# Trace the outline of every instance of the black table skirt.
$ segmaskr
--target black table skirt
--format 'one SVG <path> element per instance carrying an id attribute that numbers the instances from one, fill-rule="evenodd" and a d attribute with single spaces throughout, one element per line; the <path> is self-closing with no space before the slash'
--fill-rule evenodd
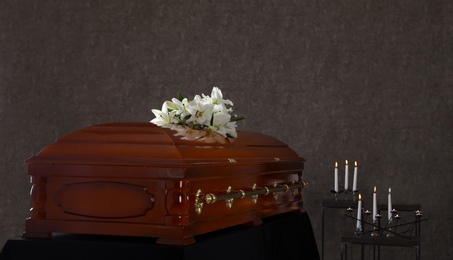
<path id="1" fill-rule="evenodd" d="M 94 259 L 128 259 L 169 260 L 178 259 L 185 260 L 222 259 L 247 260 L 256 259 L 263 260 L 283 259 L 287 260 L 298 259 L 319 259 L 318 252 L 310 220 L 307 213 L 297 213 L 293 212 L 267 218 L 263 220 L 263 224 L 255 227 L 237 226 L 194 237 L 197 243 L 187 246 L 168 246 L 155 244 L 156 239 L 152 238 L 88 235 L 57 234 L 51 239 L 34 239 L 14 238 L 7 241 L 0 254 L 0 260 L 49 259 L 81 259 L 85 260 Z"/>

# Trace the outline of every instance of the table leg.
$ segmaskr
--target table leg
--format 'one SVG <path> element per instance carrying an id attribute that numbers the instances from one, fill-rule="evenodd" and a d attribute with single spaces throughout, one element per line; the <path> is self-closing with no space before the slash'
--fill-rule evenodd
<path id="1" fill-rule="evenodd" d="M 347 258 L 347 244 L 345 244 L 345 260 L 347 260 L 348 256 Z"/>
<path id="2" fill-rule="evenodd" d="M 362 243 L 361 248 L 361 260 L 362 260 L 366 259 L 364 257 L 364 246 Z"/>
<path id="3" fill-rule="evenodd" d="M 324 206 L 322 209 L 322 228 L 321 226 L 322 230 L 322 235 L 321 248 L 322 260 L 324 260 Z"/>
<path id="4" fill-rule="evenodd" d="M 345 243 L 341 243 L 341 260 L 347 260 L 347 244 Z"/>

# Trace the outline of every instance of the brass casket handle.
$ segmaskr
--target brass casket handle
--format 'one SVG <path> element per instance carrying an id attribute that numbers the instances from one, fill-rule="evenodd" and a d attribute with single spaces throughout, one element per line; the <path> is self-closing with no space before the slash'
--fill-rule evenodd
<path id="1" fill-rule="evenodd" d="M 271 192 L 276 200 L 278 192 L 286 192 L 291 191 L 293 195 L 297 194 L 299 189 L 306 187 L 307 183 L 303 181 L 298 182 L 292 181 L 294 182 L 280 184 L 274 183 L 274 185 L 269 187 L 256 187 L 255 183 L 252 188 L 246 189 L 232 190 L 231 186 L 228 187 L 225 193 L 213 193 L 203 194 L 201 190 L 198 190 L 195 199 L 195 209 L 197 214 L 201 214 L 203 207 L 204 203 L 208 204 L 212 204 L 218 201 L 226 201 L 226 207 L 231 208 L 234 199 L 242 199 L 247 197 L 251 197 L 254 204 L 257 203 L 258 197 L 260 195 L 269 195 Z"/>

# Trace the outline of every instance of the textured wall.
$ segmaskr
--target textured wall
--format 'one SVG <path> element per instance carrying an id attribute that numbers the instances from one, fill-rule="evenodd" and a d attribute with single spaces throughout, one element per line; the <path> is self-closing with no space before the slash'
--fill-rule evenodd
<path id="1" fill-rule="evenodd" d="M 148 121 L 153 118 L 150 108 L 159 108 L 164 100 L 175 96 L 180 91 L 191 97 L 200 93 L 209 94 L 213 85 L 222 88 L 225 97 L 233 100 L 235 112 L 248 117 L 238 128 L 258 131 L 277 137 L 288 144 L 307 160 L 305 178 L 311 187 L 304 191 L 306 209 L 309 213 L 320 248 L 321 228 L 321 200 L 331 196 L 334 161 L 357 160 L 360 165 L 359 187 L 370 204 L 373 185 L 383 191 L 392 186 L 394 203 L 421 203 L 428 222 L 423 223 L 422 258 L 445 259 L 453 254 L 452 242 L 451 206 L 453 202 L 452 186 L 453 56 L 453 4 L 450 0 L 418 1 L 327 1 L 311 0 L 255 1 L 176 1 L 79 1 L 7 1 L 0 2 L 0 148 L 0 243 L 22 234 L 29 207 L 28 194 L 30 186 L 24 161 L 63 134 L 93 124 L 116 121 Z M 339 235 L 345 231 L 343 212 L 329 214 L 326 259 L 335 259 L 339 253 Z M 413 251 L 388 249 L 384 253 L 389 259 L 413 256 Z M 379 203 L 386 203 L 382 191 L 378 197 Z"/>

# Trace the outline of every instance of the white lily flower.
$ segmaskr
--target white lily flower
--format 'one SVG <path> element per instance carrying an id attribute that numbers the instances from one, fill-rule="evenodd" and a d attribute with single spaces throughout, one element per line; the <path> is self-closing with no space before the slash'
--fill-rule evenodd
<path id="1" fill-rule="evenodd" d="M 214 130 L 213 131 L 218 133 L 224 136 L 226 136 L 227 132 L 225 128 L 225 125 L 230 121 L 231 117 L 231 115 L 227 113 L 223 113 L 219 112 L 213 114 L 212 126 L 210 126 L 210 129 Z"/>
<path id="2" fill-rule="evenodd" d="M 213 89 L 211 93 L 211 97 L 213 101 L 214 104 L 221 104 L 233 106 L 233 102 L 227 99 L 223 99 L 223 95 L 221 91 L 218 87 L 213 87 Z"/>
<path id="3" fill-rule="evenodd" d="M 180 123 L 184 123 L 186 119 L 184 118 L 189 115 L 190 115 L 186 108 L 187 107 L 189 103 L 186 97 L 181 101 L 178 99 L 174 98 L 173 97 L 172 102 L 174 105 L 174 109 L 177 111 L 176 114 L 179 119 Z"/>
<path id="4" fill-rule="evenodd" d="M 223 126 L 225 130 L 226 134 L 226 136 L 229 136 L 235 138 L 237 137 L 237 133 L 236 130 L 237 124 L 234 122 L 229 122 Z"/>
<path id="5" fill-rule="evenodd" d="M 203 97 L 209 101 L 207 102 L 209 102 L 216 105 L 229 105 L 233 106 L 233 104 L 230 100 L 226 99 L 223 99 L 223 95 L 221 91 L 218 87 L 213 87 L 212 91 L 211 92 L 211 96 L 207 96 L 203 94 Z"/>
<path id="6" fill-rule="evenodd" d="M 231 115 L 227 113 L 223 113 L 220 112 L 213 114 L 213 126 L 218 126 L 223 125 L 229 122 L 231 118 Z"/>
<path id="7" fill-rule="evenodd" d="M 202 94 L 202 96 L 196 95 L 193 100 L 189 102 L 187 98 L 179 99 L 174 98 L 170 101 L 166 101 L 162 106 L 162 110 L 153 109 L 152 111 L 156 117 L 151 122 L 157 125 L 170 128 L 177 131 L 177 135 L 184 135 L 186 140 L 198 140 L 214 142 L 223 142 L 220 139 L 227 137 L 237 137 L 236 126 L 235 121 L 243 119 L 236 116 L 232 116 L 233 109 L 226 106 L 233 106 L 233 103 L 227 99 L 223 99 L 223 94 L 219 88 L 213 87 L 210 96 Z"/>
<path id="8" fill-rule="evenodd" d="M 211 118 L 214 105 L 210 103 L 208 103 L 204 100 L 202 100 L 200 96 L 196 95 L 193 101 L 189 102 L 188 106 L 186 107 L 187 111 L 191 114 L 191 117 L 185 122 L 189 123 L 193 123 L 201 125 L 210 125 Z"/>
<path id="9" fill-rule="evenodd" d="M 228 108 L 224 105 L 226 104 L 215 104 L 213 109 L 213 113 L 216 113 L 229 114 L 233 111 L 232 110 L 231 108 Z"/>
<path id="10" fill-rule="evenodd" d="M 235 130 L 236 125 L 235 122 L 230 122 L 231 116 L 232 115 L 220 113 L 217 113 L 213 115 L 213 125 L 208 127 L 208 131 L 216 132 L 217 133 L 225 137 L 235 137 L 238 135 L 237 134 Z"/>
<path id="11" fill-rule="evenodd" d="M 177 109 L 176 103 L 175 105 L 173 102 L 169 101 L 165 101 L 164 103 L 166 106 L 168 111 L 178 110 Z"/>
<path id="12" fill-rule="evenodd" d="M 173 123 L 177 123 L 179 121 L 175 118 L 176 112 L 177 111 L 173 111 L 169 112 L 167 104 L 167 102 L 164 102 L 162 106 L 162 110 L 152 109 L 152 111 L 156 117 L 152 120 L 150 122 L 155 124 L 159 126 L 161 126 Z"/>

